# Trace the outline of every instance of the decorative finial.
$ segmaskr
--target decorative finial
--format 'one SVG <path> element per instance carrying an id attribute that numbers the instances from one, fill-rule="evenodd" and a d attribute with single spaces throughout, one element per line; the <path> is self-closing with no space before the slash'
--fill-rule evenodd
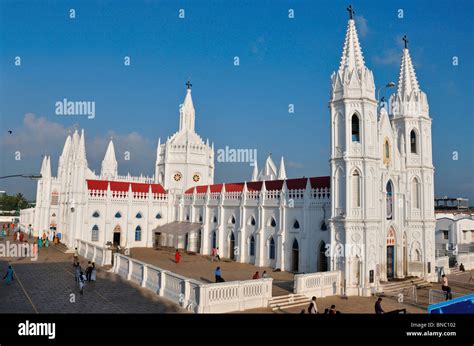
<path id="1" fill-rule="evenodd" d="M 191 84 L 189 80 L 188 80 L 186 84 L 187 88 L 187 89 L 191 89 L 192 84 Z"/>
<path id="2" fill-rule="evenodd" d="M 349 19 L 353 20 L 351 19 L 353 19 L 353 14 L 354 16 L 355 12 L 352 6 L 353 5 L 349 5 L 347 8 L 347 10 L 349 13 Z"/>
<path id="3" fill-rule="evenodd" d="M 406 35 L 404 35 L 402 39 L 404 42 L 404 48 L 407 49 L 408 49 L 408 43 L 409 41 Z"/>

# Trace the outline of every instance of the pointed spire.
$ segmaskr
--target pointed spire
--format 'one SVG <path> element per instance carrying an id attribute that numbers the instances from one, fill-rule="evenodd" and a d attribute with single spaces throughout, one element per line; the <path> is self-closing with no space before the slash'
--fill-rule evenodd
<path id="1" fill-rule="evenodd" d="M 278 179 L 283 180 L 287 178 L 285 166 L 284 161 L 284 157 L 282 156 L 280 164 Z"/>
<path id="2" fill-rule="evenodd" d="M 264 176 L 262 180 L 275 180 L 278 176 L 277 172 L 277 168 L 271 156 L 270 152 L 265 163 L 265 166 L 263 170 L 263 176 Z"/>
<path id="3" fill-rule="evenodd" d="M 46 159 L 44 175 L 43 176 L 47 177 L 51 177 L 51 167 L 50 156 L 46 156 L 45 159 Z"/>
<path id="4" fill-rule="evenodd" d="M 66 157 L 69 153 L 71 146 L 71 140 L 72 142 L 71 136 L 69 133 L 68 135 L 65 142 L 61 156 L 62 158 L 66 158 Z"/>
<path id="5" fill-rule="evenodd" d="M 405 96 L 409 96 L 413 92 L 420 92 L 420 88 L 417 79 L 416 75 L 409 52 L 409 48 L 404 48 L 403 53 L 400 70 L 397 92 L 400 96 L 404 97 Z"/>
<path id="6" fill-rule="evenodd" d="M 158 141 L 157 148 L 157 154 L 159 154 L 161 143 L 161 138 L 160 136 Z"/>
<path id="7" fill-rule="evenodd" d="M 43 158 L 40 171 L 41 176 L 45 176 L 45 172 L 47 157 L 48 156 L 44 155 Z"/>
<path id="8" fill-rule="evenodd" d="M 253 170 L 252 177 L 251 181 L 258 181 L 258 169 L 257 160 L 254 161 L 254 166 Z"/>
<path id="9" fill-rule="evenodd" d="M 193 104 L 191 93 L 191 88 L 192 84 L 188 81 L 186 84 L 187 86 L 186 95 L 184 101 L 180 110 L 180 131 L 185 130 L 189 130 L 194 131 L 195 111 Z"/>
<path id="10" fill-rule="evenodd" d="M 84 160 L 85 162 L 86 158 L 85 141 L 85 138 L 84 129 L 81 130 L 81 135 L 79 141 L 78 148 L 77 159 Z"/>
<path id="11" fill-rule="evenodd" d="M 341 60 L 339 70 L 343 70 L 347 68 L 351 70 L 355 68 L 360 71 L 365 68 L 365 64 L 357 33 L 354 19 L 349 19 L 345 38 Z"/>
<path id="12" fill-rule="evenodd" d="M 79 142 L 79 135 L 77 130 L 76 128 L 72 136 L 73 151 L 74 150 L 76 152 L 78 148 Z"/>

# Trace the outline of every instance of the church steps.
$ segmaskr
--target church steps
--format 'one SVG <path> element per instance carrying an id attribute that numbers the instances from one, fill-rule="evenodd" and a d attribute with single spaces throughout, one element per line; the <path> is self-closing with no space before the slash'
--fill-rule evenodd
<path id="1" fill-rule="evenodd" d="M 308 305 L 310 300 L 309 298 L 303 295 L 297 294 L 290 294 L 283 296 L 275 297 L 270 301 L 269 306 L 273 311 L 288 308 L 296 307 L 306 305 Z"/>

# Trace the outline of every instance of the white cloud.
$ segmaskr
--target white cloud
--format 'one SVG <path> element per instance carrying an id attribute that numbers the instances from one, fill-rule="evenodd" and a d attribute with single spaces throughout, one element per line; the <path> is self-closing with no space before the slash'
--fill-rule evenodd
<path id="1" fill-rule="evenodd" d="M 299 169 L 304 168 L 304 165 L 301 163 L 292 161 L 288 161 L 287 166 L 291 168 L 294 168 Z"/>
<path id="2" fill-rule="evenodd" d="M 385 50 L 382 55 L 375 55 L 373 58 L 374 63 L 378 64 L 379 65 L 399 65 L 401 60 L 401 51 L 402 50 L 393 48 L 391 49 Z"/>
<path id="3" fill-rule="evenodd" d="M 358 34 L 362 37 L 366 37 L 369 31 L 369 28 L 367 23 L 367 19 L 363 16 L 355 16 L 355 20 L 357 27 Z"/>

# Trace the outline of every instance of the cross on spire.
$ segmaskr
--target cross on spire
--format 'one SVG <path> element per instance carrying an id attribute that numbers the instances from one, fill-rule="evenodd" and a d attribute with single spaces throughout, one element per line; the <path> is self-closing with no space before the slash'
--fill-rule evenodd
<path id="1" fill-rule="evenodd" d="M 353 5 L 349 5 L 346 10 L 349 12 L 349 19 L 353 20 L 351 19 L 353 19 L 353 14 L 354 16 L 355 12 L 352 6 Z"/>
<path id="2" fill-rule="evenodd" d="M 404 35 L 402 39 L 404 42 L 404 48 L 407 49 L 408 49 L 408 43 L 409 41 L 406 35 Z"/>
<path id="3" fill-rule="evenodd" d="M 188 80 L 186 84 L 188 90 L 189 89 L 190 89 L 192 85 L 189 80 Z"/>

